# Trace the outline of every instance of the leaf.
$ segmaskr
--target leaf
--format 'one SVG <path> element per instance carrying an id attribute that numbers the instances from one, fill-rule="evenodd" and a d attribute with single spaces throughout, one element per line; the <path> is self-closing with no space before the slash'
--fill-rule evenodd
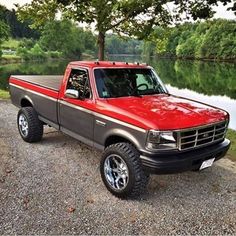
<path id="1" fill-rule="evenodd" d="M 76 209 L 72 207 L 69 207 L 68 210 L 69 213 L 73 213 Z"/>

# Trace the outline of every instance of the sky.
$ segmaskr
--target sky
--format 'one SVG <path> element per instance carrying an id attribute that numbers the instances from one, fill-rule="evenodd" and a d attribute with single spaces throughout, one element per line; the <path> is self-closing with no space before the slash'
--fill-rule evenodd
<path id="1" fill-rule="evenodd" d="M 227 11 L 226 12 L 227 7 L 225 7 L 221 4 L 219 4 L 219 6 L 214 8 L 214 9 L 216 12 L 214 18 L 219 18 L 232 19 L 236 19 L 236 17 L 233 12 Z M 5 6 L 9 9 L 10 9 L 14 8 L 14 4 L 18 3 L 18 4 L 22 5 L 26 3 L 30 3 L 32 1 L 30 0 L 0 0 L 0 4 Z"/>

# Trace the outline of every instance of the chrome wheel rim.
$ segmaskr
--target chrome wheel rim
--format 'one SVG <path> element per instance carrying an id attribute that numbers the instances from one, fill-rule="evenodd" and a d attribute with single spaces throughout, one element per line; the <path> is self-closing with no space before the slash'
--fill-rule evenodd
<path id="1" fill-rule="evenodd" d="M 128 168 L 125 162 L 119 155 L 113 154 L 107 157 L 104 163 L 104 171 L 105 177 L 108 183 L 113 189 L 118 190 L 123 190 L 127 186 L 129 179 L 129 173 Z"/>
<path id="2" fill-rule="evenodd" d="M 18 121 L 20 133 L 21 133 L 23 137 L 26 137 L 28 135 L 29 127 L 28 122 L 24 114 L 20 114 Z"/>

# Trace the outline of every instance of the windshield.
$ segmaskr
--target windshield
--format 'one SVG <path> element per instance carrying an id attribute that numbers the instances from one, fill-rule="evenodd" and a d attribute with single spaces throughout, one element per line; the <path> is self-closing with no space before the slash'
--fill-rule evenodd
<path id="1" fill-rule="evenodd" d="M 98 92 L 100 98 L 109 98 L 131 96 L 136 96 L 156 94 L 167 93 L 167 91 L 163 85 L 160 80 L 154 73 L 151 69 L 115 68 L 110 69 L 94 69 L 96 84 Z"/>

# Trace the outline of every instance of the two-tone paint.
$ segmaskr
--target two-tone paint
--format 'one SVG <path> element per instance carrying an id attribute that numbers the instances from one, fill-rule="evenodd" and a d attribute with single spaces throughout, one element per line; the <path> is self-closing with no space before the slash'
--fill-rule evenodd
<path id="1" fill-rule="evenodd" d="M 152 68 L 146 65 L 122 63 L 104 62 L 71 62 L 67 67 L 63 78 L 59 76 L 61 86 L 48 86 L 33 82 L 18 76 L 11 76 L 9 80 L 12 103 L 19 107 L 28 106 L 33 106 L 37 112 L 42 121 L 71 136 L 89 145 L 101 149 L 114 142 L 127 140 L 135 145 L 142 155 L 140 156 L 146 160 L 144 156 L 153 154 L 146 148 L 147 135 L 149 130 L 178 130 L 196 127 L 228 120 L 229 116 L 227 112 L 217 108 L 198 102 L 168 94 L 150 95 L 139 97 L 132 96 L 128 97 L 104 99 L 99 97 L 96 86 L 94 75 L 94 70 L 98 68 Z M 82 69 L 87 71 L 90 84 L 91 94 L 91 98 L 82 100 L 70 98 L 65 96 L 67 82 L 72 69 Z"/>

